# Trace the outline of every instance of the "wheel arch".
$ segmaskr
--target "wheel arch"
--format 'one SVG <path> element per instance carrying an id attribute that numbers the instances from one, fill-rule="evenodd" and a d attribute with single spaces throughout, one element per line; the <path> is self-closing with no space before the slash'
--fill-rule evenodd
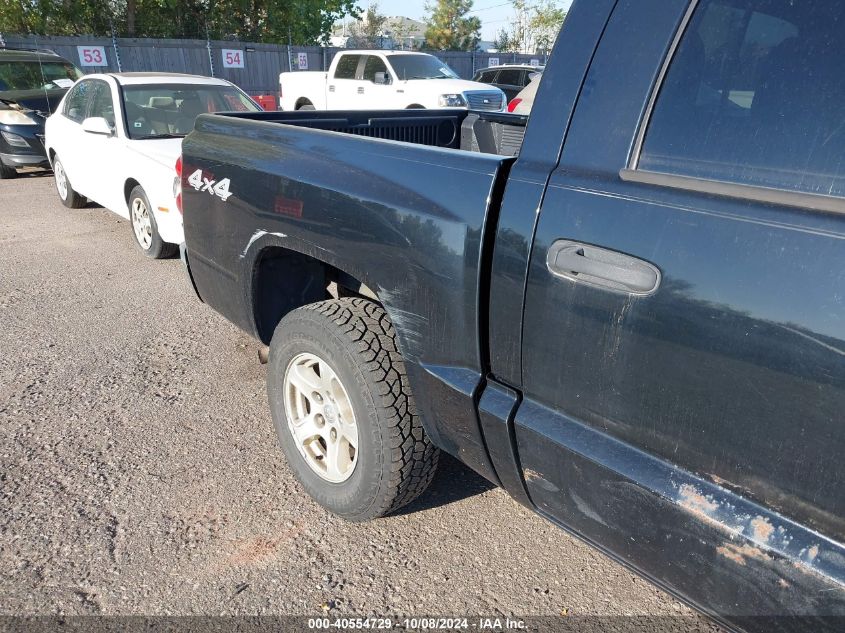
<path id="1" fill-rule="evenodd" d="M 131 193 L 135 187 L 141 186 L 140 182 L 134 178 L 127 178 L 124 184 L 123 189 L 124 199 L 128 210 L 129 207 L 129 201 Z"/>
<path id="2" fill-rule="evenodd" d="M 383 303 L 363 278 L 360 272 L 350 271 L 315 256 L 276 244 L 265 246 L 256 253 L 251 268 L 251 286 L 249 302 L 254 331 L 260 340 L 268 345 L 276 327 L 283 317 L 294 309 L 329 298 L 347 296 L 361 296 L 375 301 L 384 307 Z"/>

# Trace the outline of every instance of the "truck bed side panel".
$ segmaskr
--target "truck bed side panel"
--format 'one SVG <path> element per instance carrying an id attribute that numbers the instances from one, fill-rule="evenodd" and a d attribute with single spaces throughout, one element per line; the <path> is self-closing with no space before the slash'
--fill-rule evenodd
<path id="1" fill-rule="evenodd" d="M 186 188 L 184 218 L 187 244 L 194 281 L 203 300 L 248 332 L 267 341 L 270 333 L 259 331 L 252 310 L 255 266 L 265 248 L 279 247 L 309 255 L 359 279 L 378 295 L 394 324 L 426 427 L 437 443 L 495 482 L 471 402 L 482 376 L 478 331 L 479 266 L 484 225 L 493 190 L 510 160 L 493 156 L 371 139 L 270 123 L 204 115 L 183 145 L 186 175 L 201 168 L 204 178 L 230 179 L 232 196 L 226 202 L 206 192 Z"/>

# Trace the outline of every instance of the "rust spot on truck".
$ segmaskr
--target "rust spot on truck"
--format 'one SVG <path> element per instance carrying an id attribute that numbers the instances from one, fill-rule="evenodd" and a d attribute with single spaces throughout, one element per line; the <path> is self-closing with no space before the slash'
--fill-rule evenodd
<path id="1" fill-rule="evenodd" d="M 774 532 L 774 528 L 768 520 L 763 517 L 757 516 L 750 522 L 751 536 L 756 541 L 766 543 Z"/>
<path id="2" fill-rule="evenodd" d="M 525 468 L 523 471 L 526 483 L 534 483 L 545 490 L 552 492 L 558 492 L 559 488 L 554 484 L 548 480 L 540 473 L 530 468 Z"/>
<path id="3" fill-rule="evenodd" d="M 702 519 L 709 521 L 715 521 L 710 515 L 718 509 L 718 504 L 711 498 L 704 495 L 692 485 L 686 484 L 679 487 L 680 498 L 679 503 L 682 507 L 694 515 Z"/>
<path id="4" fill-rule="evenodd" d="M 718 554 L 719 554 L 741 565 L 745 566 L 746 564 L 745 558 L 731 548 L 727 546 L 719 546 L 716 550 Z"/>
<path id="5" fill-rule="evenodd" d="M 761 549 L 748 544 L 744 544 L 740 546 L 732 543 L 725 543 L 724 545 L 717 548 L 717 552 L 721 555 L 726 557 L 740 564 L 745 565 L 747 559 L 754 559 L 762 561 L 766 561 L 772 558 Z"/>

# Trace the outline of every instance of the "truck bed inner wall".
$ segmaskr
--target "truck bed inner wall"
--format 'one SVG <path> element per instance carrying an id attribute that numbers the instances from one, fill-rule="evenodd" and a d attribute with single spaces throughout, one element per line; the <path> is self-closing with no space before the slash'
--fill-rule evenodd
<path id="1" fill-rule="evenodd" d="M 248 332 L 267 341 L 267 332 L 260 331 L 253 309 L 255 268 L 265 248 L 279 247 L 307 255 L 359 279 L 377 294 L 394 324 L 415 392 L 430 394 L 426 400 L 418 402 L 426 427 L 440 446 L 456 454 L 488 478 L 494 479 L 471 401 L 483 372 L 480 352 L 478 303 L 481 244 L 489 201 L 499 178 L 512 159 L 476 153 L 391 142 L 226 116 L 203 115 L 182 146 L 186 178 L 200 166 L 204 178 L 231 179 L 229 201 L 184 185 L 184 225 L 193 278 L 204 301 Z M 429 406 L 439 392 L 450 394 L 455 406 Z"/>

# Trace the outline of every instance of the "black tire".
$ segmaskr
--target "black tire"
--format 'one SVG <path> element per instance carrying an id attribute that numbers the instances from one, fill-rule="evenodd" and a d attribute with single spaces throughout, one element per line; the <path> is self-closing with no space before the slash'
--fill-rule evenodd
<path id="1" fill-rule="evenodd" d="M 133 237 L 133 241 L 145 256 L 154 259 L 162 259 L 171 257 L 177 252 L 178 246 L 170 243 L 164 242 L 159 234 L 153 209 L 142 187 L 137 185 L 130 193 L 129 200 L 130 229 Z M 146 210 L 149 221 L 149 245 L 144 245 L 136 232 L 136 222 L 139 222 L 134 213 L 136 200 L 140 202 Z"/>
<path id="2" fill-rule="evenodd" d="M 291 312 L 278 324 L 271 343 L 267 378 L 269 402 L 275 427 L 287 461 L 307 493 L 326 509 L 350 521 L 365 521 L 391 513 L 417 498 L 430 484 L 437 466 L 439 451 L 430 441 L 417 414 L 402 358 L 396 346 L 393 326 L 383 308 L 375 302 L 361 298 L 342 298 L 309 305 Z M 307 352 L 323 358 L 338 376 L 348 394 L 358 429 L 357 462 L 349 479 L 340 483 L 331 483 L 318 475 L 301 454 L 287 423 L 284 382 L 287 368 L 296 357 Z"/>
<path id="3" fill-rule="evenodd" d="M 407 109 L 426 109 L 425 107 L 419 104 L 414 104 L 407 106 L 406 110 Z"/>
<path id="4" fill-rule="evenodd" d="M 53 160 L 54 181 L 56 185 L 57 192 L 62 203 L 65 207 L 76 209 L 84 207 L 87 202 L 86 198 L 80 195 L 74 190 L 70 181 L 58 156 L 55 156 Z M 65 184 L 63 196 L 62 186 L 60 182 L 63 177 Z"/>
<path id="5" fill-rule="evenodd" d="M 15 168 L 6 165 L 0 162 L 0 179 L 11 179 L 17 177 L 17 172 Z"/>

